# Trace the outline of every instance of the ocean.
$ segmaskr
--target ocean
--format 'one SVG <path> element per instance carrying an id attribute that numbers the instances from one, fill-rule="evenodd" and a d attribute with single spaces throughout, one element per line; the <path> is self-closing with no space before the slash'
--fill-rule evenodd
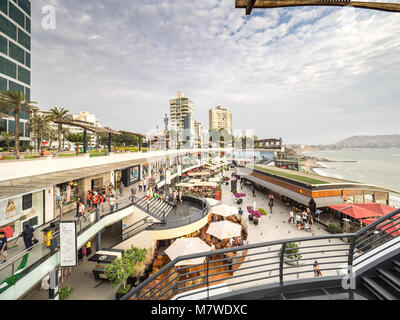
<path id="1" fill-rule="evenodd" d="M 385 187 L 400 191 L 400 148 L 388 148 L 384 149 L 366 148 L 359 149 L 346 149 L 335 151 L 325 151 L 305 152 L 302 154 L 311 156 L 324 158 L 332 160 L 352 160 L 358 162 L 319 162 L 326 168 L 317 168 L 312 170 L 319 175 L 348 180 Z M 396 207 L 400 207 L 400 194 L 390 194 L 391 204 Z"/>

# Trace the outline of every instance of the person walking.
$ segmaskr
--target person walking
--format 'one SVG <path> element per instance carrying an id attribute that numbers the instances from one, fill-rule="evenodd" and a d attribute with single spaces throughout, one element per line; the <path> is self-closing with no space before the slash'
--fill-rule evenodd
<path id="1" fill-rule="evenodd" d="M 97 208 L 96 209 L 98 208 L 99 198 L 99 197 L 96 191 L 93 194 L 92 201 L 93 207 Z"/>
<path id="2" fill-rule="evenodd" d="M 252 189 L 253 199 L 255 196 L 256 198 L 255 187 L 253 183 Z"/>
<path id="3" fill-rule="evenodd" d="M 85 213 L 85 207 L 83 203 L 81 202 L 80 201 L 79 208 L 79 216 L 80 218 L 83 217 L 86 223 L 87 218 L 86 220 Z"/>
<path id="4" fill-rule="evenodd" d="M 137 191 L 135 186 L 133 186 L 130 191 L 131 191 L 132 203 L 135 203 L 136 201 L 136 195 Z"/>
<path id="5" fill-rule="evenodd" d="M 321 271 L 317 260 L 315 260 L 313 266 L 314 276 L 317 277 L 322 277 L 322 273 Z"/>
<path id="6" fill-rule="evenodd" d="M 27 224 L 24 226 L 24 230 L 21 234 L 21 235 L 23 238 L 26 249 L 29 250 L 33 246 L 34 230 L 29 224 Z"/>
<path id="7" fill-rule="evenodd" d="M 239 207 L 238 214 L 239 212 L 240 216 L 243 216 L 243 211 L 241 207 Z"/>
<path id="8" fill-rule="evenodd" d="M 120 181 L 119 188 L 120 195 L 122 196 L 123 192 L 123 190 L 124 186 L 122 181 Z"/>
<path id="9" fill-rule="evenodd" d="M 270 199 L 269 204 L 269 206 L 271 214 L 272 214 L 272 209 L 274 205 L 273 202 L 274 201 Z"/>
<path id="10" fill-rule="evenodd" d="M 80 199 L 79 195 L 76 201 L 76 217 L 79 218 L 79 205 L 81 201 L 81 197 Z"/>
<path id="11" fill-rule="evenodd" d="M 8 257 L 7 251 L 8 247 L 8 240 L 4 232 L 0 232 L 0 256 L 4 257 L 3 258 L 3 260 L 2 264 L 3 264 L 7 261 Z"/>
<path id="12" fill-rule="evenodd" d="M 183 202 L 182 198 L 183 194 L 182 190 L 179 190 L 179 200 L 181 204 Z"/>
<path id="13" fill-rule="evenodd" d="M 85 248 L 86 246 L 86 256 L 89 257 L 92 253 L 91 245 L 91 241 L 90 240 L 86 243 Z"/>
<path id="14" fill-rule="evenodd" d="M 299 213 L 297 213 L 295 218 L 296 226 L 299 230 L 300 229 L 299 226 L 301 223 L 301 217 Z"/>
<path id="15" fill-rule="evenodd" d="M 114 208 L 117 200 L 116 201 L 116 196 L 113 194 L 110 198 L 109 200 L 110 210 L 111 213 L 114 212 Z"/>
<path id="16" fill-rule="evenodd" d="M 294 220 L 294 213 L 292 209 L 290 212 L 289 224 L 292 223 L 296 222 Z"/>
<path id="17" fill-rule="evenodd" d="M 92 206 L 91 203 L 92 195 L 90 189 L 87 193 L 86 197 L 88 209 L 89 208 Z"/>

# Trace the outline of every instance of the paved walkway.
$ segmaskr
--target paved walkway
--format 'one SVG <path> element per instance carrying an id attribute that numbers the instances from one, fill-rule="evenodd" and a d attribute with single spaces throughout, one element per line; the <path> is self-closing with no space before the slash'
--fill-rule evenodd
<path id="1" fill-rule="evenodd" d="M 262 218 L 257 226 L 248 220 L 247 215 L 247 206 L 252 206 L 255 200 L 257 208 L 263 208 L 269 211 L 268 204 L 269 199 L 266 194 L 256 191 L 256 196 L 254 199 L 252 195 L 251 187 L 245 186 L 242 191 L 239 184 L 239 192 L 247 193 L 241 206 L 244 212 L 244 216 L 248 224 L 248 240 L 250 244 L 291 238 L 306 237 L 312 237 L 313 234 L 305 231 L 299 230 L 292 224 L 287 223 L 289 216 L 289 209 L 279 201 L 275 199 L 273 213 L 268 212 L 268 216 Z M 115 299 L 115 294 L 117 287 L 113 288 L 109 282 L 95 281 L 92 273 L 93 263 L 87 262 L 85 257 L 85 261 L 73 270 L 73 274 L 63 285 L 73 286 L 74 291 L 69 299 L 74 300 L 110 300 Z M 259 278 L 262 271 L 265 277 L 276 275 L 278 271 L 265 272 L 268 267 L 256 267 L 260 262 L 251 257 L 245 258 L 249 263 L 243 264 L 241 268 L 246 267 L 253 266 L 254 268 L 250 270 L 256 274 L 254 276 L 248 275 L 249 269 L 236 271 L 234 275 L 245 275 L 240 278 L 228 280 L 228 284 L 243 282 L 242 284 L 234 285 L 233 290 L 266 283 L 276 282 L 280 279 L 266 279 L 262 281 L 250 282 L 252 279 Z M 301 271 L 310 271 L 306 274 L 298 275 L 296 274 L 285 276 L 284 281 L 313 276 L 311 265 L 306 267 L 296 268 L 296 272 Z M 236 205 L 234 196 L 230 191 L 230 186 L 223 185 L 223 204 Z M 48 299 L 48 292 L 36 289 L 30 292 L 24 299 L 35 300 L 44 299 Z M 335 243 L 340 244 L 346 244 L 338 240 L 331 243 L 328 241 L 319 241 L 322 247 L 319 250 L 313 249 L 308 250 L 313 252 L 318 251 L 324 256 L 328 257 L 336 254 L 324 251 L 324 246 Z M 326 235 L 328 233 L 317 225 L 314 225 L 314 235 Z M 275 264 L 279 261 L 277 253 L 266 253 L 266 256 L 274 257 L 270 262 Z M 337 272 L 323 271 L 323 275 L 337 275 Z M 289 266 L 285 265 L 285 273 L 291 273 Z M 262 252 L 260 250 L 254 250 L 248 253 Z M 321 266 L 322 270 L 327 267 L 332 267 L 331 266 Z M 281 247 L 271 248 L 271 251 Z M 231 175 L 231 171 L 224 174 Z M 137 196 L 144 196 L 143 192 Z M 306 253 L 302 255 L 306 258 Z M 125 188 L 126 191 L 131 188 Z"/>

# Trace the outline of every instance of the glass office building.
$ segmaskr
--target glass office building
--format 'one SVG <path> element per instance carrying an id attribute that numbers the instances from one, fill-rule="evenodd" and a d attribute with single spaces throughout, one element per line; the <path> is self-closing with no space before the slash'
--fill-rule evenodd
<path id="1" fill-rule="evenodd" d="M 7 90 L 20 91 L 27 95 L 27 99 L 30 100 L 31 78 L 31 0 L 0 0 L 0 90 Z M 27 146 L 30 142 L 29 133 L 26 129 L 26 124 L 30 115 L 21 112 L 20 119 L 21 145 Z M 15 132 L 15 122 L 11 113 L 10 117 L 4 118 L 0 121 L 0 131 Z"/>

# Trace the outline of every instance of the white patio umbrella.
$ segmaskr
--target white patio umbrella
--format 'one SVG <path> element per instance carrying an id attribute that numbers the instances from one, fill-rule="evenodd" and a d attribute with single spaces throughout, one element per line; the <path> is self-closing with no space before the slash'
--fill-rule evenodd
<path id="1" fill-rule="evenodd" d="M 169 256 L 171 260 L 174 260 L 176 257 L 185 255 L 198 253 L 210 251 L 213 249 L 209 246 L 199 238 L 195 237 L 196 238 L 180 238 L 175 241 L 172 245 L 165 250 L 165 253 Z M 206 257 L 200 257 L 200 258 L 184 260 L 176 264 L 176 266 L 194 265 L 203 263 Z"/>
<path id="2" fill-rule="evenodd" d="M 237 237 L 241 236 L 241 232 L 242 226 L 239 224 L 233 223 L 229 221 L 221 221 L 219 222 L 211 223 L 207 231 L 207 233 L 216 237 L 221 240 Z"/>
<path id="3" fill-rule="evenodd" d="M 238 210 L 236 207 L 225 205 L 220 205 L 212 208 L 212 213 L 218 215 L 225 217 L 227 217 L 238 214 Z"/>
<path id="4" fill-rule="evenodd" d="M 221 202 L 212 198 L 206 198 L 206 200 L 209 204 L 212 208 L 213 207 L 219 204 Z"/>

